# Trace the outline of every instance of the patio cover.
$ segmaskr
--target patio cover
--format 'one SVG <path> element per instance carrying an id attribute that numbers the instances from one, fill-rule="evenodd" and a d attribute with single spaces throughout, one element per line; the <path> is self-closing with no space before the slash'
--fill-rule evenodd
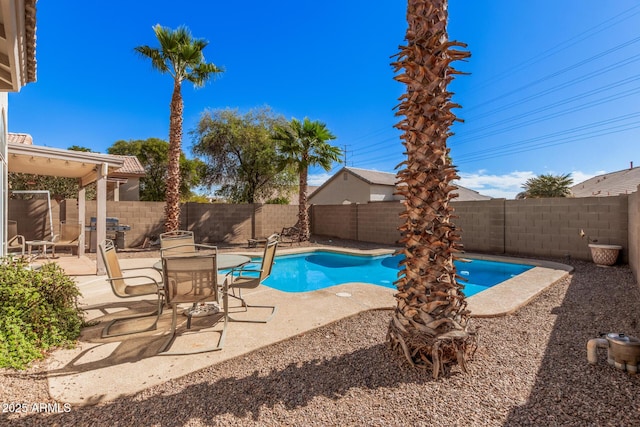
<path id="1" fill-rule="evenodd" d="M 96 214 L 97 220 L 97 242 L 106 239 L 106 201 L 107 197 L 106 184 L 108 174 L 122 167 L 124 162 L 122 158 L 110 155 L 52 148 L 30 144 L 14 143 L 8 142 L 8 172 L 26 173 L 73 178 L 78 178 L 80 185 L 78 197 L 78 219 L 84 227 L 85 209 L 85 187 L 92 182 L 97 181 L 97 210 Z M 96 267 L 96 274 L 105 274 L 104 262 L 97 256 Z M 84 252 L 84 248 L 81 244 L 79 250 L 81 256 Z"/>

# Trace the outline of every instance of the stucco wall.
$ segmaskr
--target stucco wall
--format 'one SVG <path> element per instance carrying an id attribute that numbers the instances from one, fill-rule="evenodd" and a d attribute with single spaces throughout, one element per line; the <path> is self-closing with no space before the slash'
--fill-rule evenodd
<path id="1" fill-rule="evenodd" d="M 403 197 L 399 195 L 395 196 L 394 197 L 395 187 L 386 185 L 370 185 L 370 202 L 399 200 Z"/>
<path id="2" fill-rule="evenodd" d="M 309 204 L 324 205 L 338 205 L 343 204 L 346 200 L 350 203 L 367 203 L 369 200 L 370 189 L 368 184 L 359 178 L 347 172 L 344 172 L 330 181 L 323 187 L 317 190 L 313 194 L 309 199 Z"/>

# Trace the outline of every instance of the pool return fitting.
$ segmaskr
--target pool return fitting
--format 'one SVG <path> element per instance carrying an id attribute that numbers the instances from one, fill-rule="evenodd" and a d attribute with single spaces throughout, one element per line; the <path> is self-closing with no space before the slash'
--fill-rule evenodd
<path id="1" fill-rule="evenodd" d="M 587 346 L 587 359 L 590 364 L 594 365 L 598 362 L 597 351 L 598 348 L 607 348 L 607 361 L 609 365 L 614 366 L 620 370 L 625 370 L 630 374 L 637 374 L 640 363 L 640 339 L 634 337 L 628 336 L 623 333 L 600 334 L 606 338 L 595 338 L 588 341 Z"/>

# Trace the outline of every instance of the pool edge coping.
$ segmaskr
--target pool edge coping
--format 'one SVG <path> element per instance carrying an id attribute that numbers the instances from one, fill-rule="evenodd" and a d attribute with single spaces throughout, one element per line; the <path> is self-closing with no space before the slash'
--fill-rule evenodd
<path id="1" fill-rule="evenodd" d="M 456 259 L 472 259 L 533 265 L 533 268 L 515 277 L 479 293 L 466 298 L 471 317 L 486 318 L 506 316 L 515 312 L 529 303 L 545 290 L 562 280 L 574 271 L 574 267 L 558 262 L 510 256 L 462 252 L 456 255 Z M 396 253 L 397 249 L 377 249 L 369 250 L 345 248 L 323 247 L 301 247 L 299 248 L 284 248 L 279 250 L 279 255 L 289 255 L 301 253 L 322 251 L 363 256 L 378 256 Z M 366 282 L 348 282 L 335 286 L 346 286 L 352 284 L 359 284 L 376 285 Z M 255 257 L 261 254 L 251 253 L 242 253 Z M 318 292 L 323 290 L 315 290 L 309 292 Z M 333 288 L 333 286 L 325 289 L 326 290 Z"/>

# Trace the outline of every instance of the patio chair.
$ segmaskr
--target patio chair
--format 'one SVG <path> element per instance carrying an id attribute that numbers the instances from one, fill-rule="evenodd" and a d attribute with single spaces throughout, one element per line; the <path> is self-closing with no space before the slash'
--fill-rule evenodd
<path id="1" fill-rule="evenodd" d="M 162 314 L 164 295 L 162 280 L 157 280 L 153 277 L 148 275 L 122 275 L 126 271 L 137 271 L 150 270 L 154 272 L 154 276 L 158 276 L 158 271 L 150 267 L 122 269 L 117 256 L 115 246 L 112 240 L 107 239 L 99 244 L 99 251 L 104 263 L 108 277 L 107 279 L 111 286 L 113 293 L 120 298 L 129 298 L 147 295 L 157 295 L 157 307 L 154 312 L 124 317 L 120 317 L 111 321 L 103 330 L 102 335 L 103 338 L 125 335 L 155 330 L 160 316 Z M 142 329 L 136 329 L 132 331 L 114 333 L 110 333 L 110 328 L 117 323 L 124 321 L 142 318 L 156 316 L 152 325 Z"/>
<path id="2" fill-rule="evenodd" d="M 235 319 L 229 316 L 227 320 L 236 322 L 265 323 L 269 321 L 277 311 L 277 306 L 248 305 L 242 296 L 242 289 L 251 289 L 256 288 L 260 285 L 270 276 L 274 262 L 275 254 L 278 243 L 277 235 L 273 235 L 268 238 L 265 248 L 260 269 L 251 269 L 246 266 L 237 269 L 233 269 L 228 273 L 229 279 L 228 287 L 233 294 L 230 296 L 241 301 L 244 311 L 248 311 L 249 308 L 263 308 L 272 310 L 269 316 L 261 320 L 253 320 Z M 235 295 L 235 289 L 238 289 L 238 296 Z M 247 275 L 247 273 L 255 273 L 251 275 Z"/>
<path id="3" fill-rule="evenodd" d="M 160 242 L 161 252 L 171 247 L 176 248 L 169 253 L 173 256 L 178 254 L 191 255 L 195 254 L 195 240 L 193 231 L 177 230 L 160 234 Z"/>
<path id="4" fill-rule="evenodd" d="M 81 224 L 76 222 L 70 222 L 62 221 L 60 224 L 60 233 L 53 236 L 52 241 L 53 242 L 52 249 L 52 255 L 55 259 L 55 252 L 56 248 L 65 247 L 71 247 L 72 256 L 76 252 L 77 256 L 80 257 L 80 253 L 79 249 L 83 234 L 83 229 Z"/>
<path id="5" fill-rule="evenodd" d="M 294 243 L 300 243 L 300 230 L 295 226 L 293 227 L 284 227 L 279 235 L 279 241 L 282 243 L 288 243 L 291 245 Z"/>
<path id="6" fill-rule="evenodd" d="M 7 243 L 7 253 L 16 252 L 20 252 L 20 255 L 24 256 L 25 252 L 25 239 L 23 235 L 19 235 L 17 229 L 17 221 L 13 220 L 8 220 L 8 225 L 7 236 L 8 236 Z"/>
<path id="7" fill-rule="evenodd" d="M 224 291 L 223 313 L 208 311 L 207 315 L 216 316 L 215 324 L 222 320 L 223 327 L 216 345 L 200 348 L 192 351 L 174 352 L 167 352 L 176 337 L 178 304 L 190 303 L 194 305 L 185 311 L 187 318 L 187 329 L 190 329 L 191 318 L 198 309 L 200 304 L 207 302 L 218 302 L 220 290 L 218 286 L 217 257 L 217 252 L 209 254 L 185 255 L 172 257 L 170 256 L 162 258 L 163 272 L 165 279 L 165 294 L 167 301 L 172 307 L 172 318 L 170 334 L 160 350 L 160 354 L 164 355 L 175 354 L 190 354 L 221 350 L 223 345 L 226 333 L 227 319 L 227 304 L 226 287 Z"/>

